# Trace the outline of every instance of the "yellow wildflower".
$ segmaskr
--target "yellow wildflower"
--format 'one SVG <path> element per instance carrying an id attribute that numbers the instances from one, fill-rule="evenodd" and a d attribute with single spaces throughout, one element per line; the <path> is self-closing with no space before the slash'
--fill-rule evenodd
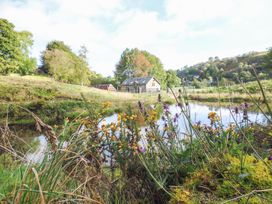
<path id="1" fill-rule="evenodd" d="M 110 128 L 113 132 L 117 130 L 117 127 L 115 123 L 111 123 Z"/>
<path id="2" fill-rule="evenodd" d="M 111 102 L 103 102 L 102 104 L 103 108 L 107 108 L 111 107 L 112 103 L 111 105 Z"/>
<path id="3" fill-rule="evenodd" d="M 216 112 L 213 111 L 208 114 L 208 119 L 209 119 L 214 122 L 215 121 L 219 121 L 220 120 L 220 116 L 218 116 Z"/>
<path id="4" fill-rule="evenodd" d="M 115 135 L 114 134 L 111 138 L 111 141 L 116 141 L 117 139 Z"/>

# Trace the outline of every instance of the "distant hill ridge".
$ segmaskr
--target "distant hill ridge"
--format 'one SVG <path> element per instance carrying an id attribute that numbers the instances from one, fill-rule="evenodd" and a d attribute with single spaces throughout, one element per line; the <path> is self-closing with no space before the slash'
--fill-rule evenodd
<path id="1" fill-rule="evenodd" d="M 205 80 L 211 83 L 217 83 L 221 81 L 227 81 L 235 83 L 242 81 L 246 82 L 255 80 L 252 67 L 256 69 L 258 74 L 261 79 L 269 79 L 271 76 L 265 70 L 263 65 L 264 61 L 264 58 L 268 52 L 264 51 L 262 52 L 251 52 L 240 55 L 233 57 L 224 58 L 220 59 L 217 57 L 210 57 L 208 61 L 195 64 L 191 66 L 185 66 L 178 70 L 177 73 L 179 77 L 185 80 L 192 81 L 194 80 L 203 81 Z"/>

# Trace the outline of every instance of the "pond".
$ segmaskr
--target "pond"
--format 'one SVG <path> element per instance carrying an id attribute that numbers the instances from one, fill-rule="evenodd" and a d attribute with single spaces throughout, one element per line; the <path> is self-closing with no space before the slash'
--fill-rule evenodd
<path id="1" fill-rule="evenodd" d="M 220 116 L 222 125 L 226 127 L 231 123 L 235 123 L 235 121 L 242 121 L 243 117 L 243 114 L 240 110 L 239 114 L 234 114 L 233 111 L 234 108 L 218 107 L 214 106 L 195 103 L 189 104 L 189 108 L 191 115 L 191 121 L 194 123 L 200 122 L 200 123 L 209 125 L 210 121 L 208 118 L 208 114 L 213 111 L 217 113 Z M 33 140 L 39 140 L 39 145 L 36 151 L 27 154 L 26 157 L 27 161 L 33 162 L 37 162 L 41 160 L 47 148 L 47 141 L 43 135 L 39 135 L 38 137 L 34 137 Z M 248 117 L 250 122 L 261 123 L 266 123 L 266 119 L 264 115 L 260 113 L 248 111 Z M 177 121 L 178 127 L 180 132 L 186 132 L 187 123 L 184 119 L 181 114 Z M 181 111 L 179 107 L 175 105 L 169 106 L 169 111 L 173 117 L 176 113 L 180 115 Z M 117 114 L 113 114 L 112 116 L 105 118 L 105 123 L 108 124 L 113 122 L 117 122 Z M 163 129 L 165 122 L 162 118 L 157 121 L 158 126 Z"/>

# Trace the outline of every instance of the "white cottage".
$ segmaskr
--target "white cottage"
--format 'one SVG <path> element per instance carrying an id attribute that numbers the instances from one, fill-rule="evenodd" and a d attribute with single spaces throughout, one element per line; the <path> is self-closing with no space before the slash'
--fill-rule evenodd
<path id="1" fill-rule="evenodd" d="M 150 77 L 141 77 L 129 78 L 124 81 L 123 82 L 121 85 L 121 91 L 128 92 L 136 93 L 147 92 L 159 92 L 161 88 L 160 83 L 155 77 L 148 76 Z"/>

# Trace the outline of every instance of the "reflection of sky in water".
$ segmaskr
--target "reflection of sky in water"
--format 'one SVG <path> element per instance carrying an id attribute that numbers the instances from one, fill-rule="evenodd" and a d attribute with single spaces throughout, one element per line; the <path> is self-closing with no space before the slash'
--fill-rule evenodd
<path id="1" fill-rule="evenodd" d="M 203 124 L 209 125 L 210 124 L 210 120 L 208 118 L 208 114 L 212 111 L 216 112 L 221 118 L 221 122 L 224 126 L 225 127 L 229 124 L 231 123 L 238 122 L 238 123 L 242 121 L 243 115 L 242 111 L 237 115 L 234 114 L 232 109 L 220 107 L 215 107 L 204 105 L 194 104 L 190 104 L 189 107 L 190 107 L 190 111 L 191 119 L 192 123 L 196 123 L 200 121 L 202 125 Z M 250 122 L 265 123 L 265 118 L 262 114 L 258 114 L 253 112 L 249 112 L 248 114 Z M 170 111 L 173 116 L 176 113 L 180 113 L 180 108 L 175 105 L 171 105 L 173 106 L 170 106 Z M 180 130 L 181 129 L 183 129 L 185 125 L 184 126 L 184 121 L 181 116 L 178 121 Z M 164 121 L 160 120 L 157 122 L 161 123 Z"/>
<path id="2" fill-rule="evenodd" d="M 211 111 L 215 111 L 221 117 L 221 121 L 224 127 L 231 123 L 236 122 L 234 121 L 240 122 L 242 121 L 243 113 L 241 112 L 237 115 L 231 114 L 231 110 L 227 108 L 207 106 L 208 105 L 193 104 L 189 104 L 191 116 L 191 120 L 193 124 L 199 121 L 203 124 L 210 125 L 210 120 L 208 119 L 208 115 Z M 30 153 L 26 155 L 27 161 L 36 162 L 41 161 L 47 148 L 47 142 L 44 136 L 42 135 L 34 139 L 39 139 L 40 145 L 34 153 Z M 258 114 L 253 112 L 249 112 L 248 114 L 250 122 L 265 123 L 266 119 L 262 114 Z M 177 121 L 180 134 L 181 133 L 187 132 L 188 125 L 188 121 L 184 118 L 182 113 Z M 169 110 L 173 118 L 176 113 L 181 113 L 180 108 L 175 105 L 169 106 Z M 105 118 L 105 123 L 108 124 L 113 122 L 117 122 L 117 114 L 113 114 L 112 116 Z M 165 122 L 161 119 L 156 122 L 162 131 Z M 144 135 L 144 131 L 145 127 L 142 127 L 141 130 L 142 135 Z M 141 144 L 145 144 L 145 141 L 142 141 Z M 100 125 L 101 127 L 101 122 Z"/>
<path id="3" fill-rule="evenodd" d="M 34 138 L 34 140 L 39 140 L 39 145 L 36 151 L 29 153 L 26 154 L 26 160 L 30 162 L 36 163 L 40 161 L 44 158 L 45 153 L 47 149 L 47 142 L 44 135 L 40 135 L 40 136 Z"/>
<path id="4" fill-rule="evenodd" d="M 236 115 L 232 112 L 231 114 L 232 109 L 220 107 L 214 107 L 205 105 L 195 104 L 191 104 L 190 103 L 189 108 L 190 106 L 191 120 L 194 123 L 201 121 L 201 124 L 205 124 L 209 125 L 210 121 L 208 118 L 208 114 L 212 111 L 214 111 L 221 117 L 221 121 L 225 128 L 228 124 L 235 122 L 235 119 L 238 123 L 242 121 L 243 114 L 241 110 L 238 115 Z M 248 114 L 250 122 L 265 123 L 265 118 L 262 114 L 258 114 L 253 112 L 249 112 Z M 170 107 L 169 105 L 169 110 L 174 118 L 175 113 L 179 113 L 181 112 L 180 108 L 175 105 L 171 105 Z M 107 117 L 105 123 L 108 124 L 113 122 L 117 122 L 117 114 L 114 114 L 114 115 Z M 185 128 L 184 120 L 181 113 L 181 115 L 178 121 L 179 127 L 181 130 Z M 162 125 L 164 124 L 164 121 L 160 119 L 157 123 L 161 126 Z"/>

